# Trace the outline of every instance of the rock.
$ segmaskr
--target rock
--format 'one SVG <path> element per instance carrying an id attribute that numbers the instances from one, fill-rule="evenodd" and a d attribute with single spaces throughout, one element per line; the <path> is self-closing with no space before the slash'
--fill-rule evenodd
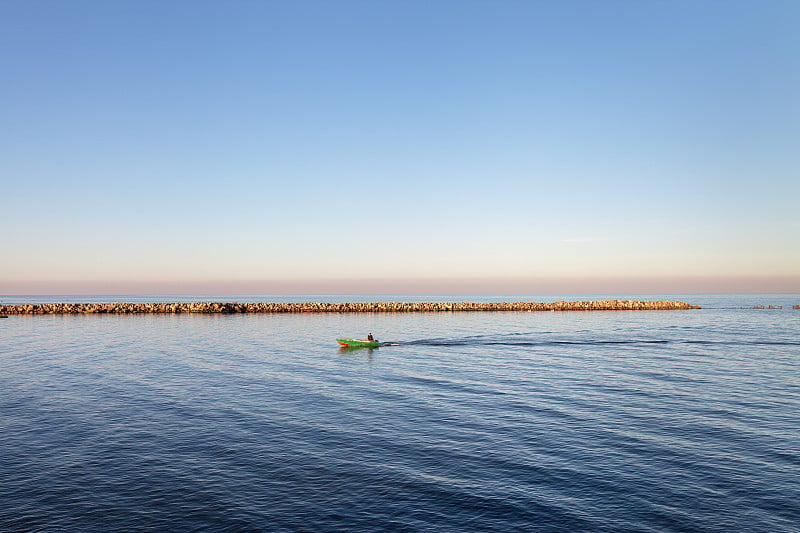
<path id="1" fill-rule="evenodd" d="M 197 313 L 207 314 L 222 313 L 228 314 L 241 313 L 398 313 L 421 312 L 467 312 L 536 311 L 681 310 L 701 308 L 684 302 L 658 301 L 603 300 L 597 301 L 540 303 L 534 302 L 504 302 L 500 303 L 478 302 L 371 302 L 323 303 L 312 302 L 300 303 L 238 303 L 234 302 L 148 303 L 131 304 L 125 303 L 97 304 L 29 304 L 0 306 L 0 314 L 6 315 L 17 314 L 164 314 Z"/>

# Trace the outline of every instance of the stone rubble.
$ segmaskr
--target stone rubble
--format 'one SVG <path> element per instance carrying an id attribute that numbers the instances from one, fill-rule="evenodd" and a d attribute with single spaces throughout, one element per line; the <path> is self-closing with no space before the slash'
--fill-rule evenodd
<path id="1" fill-rule="evenodd" d="M 179 314 L 190 313 L 213 314 L 256 313 L 387 313 L 438 312 L 555 311 L 685 310 L 701 307 L 682 302 L 663 301 L 604 300 L 592 301 L 542 303 L 532 302 L 478 302 L 373 302 L 327 303 L 310 302 L 300 303 L 248 303 L 226 302 L 156 303 L 69 303 L 0 305 L 0 315 L 59 314 Z"/>

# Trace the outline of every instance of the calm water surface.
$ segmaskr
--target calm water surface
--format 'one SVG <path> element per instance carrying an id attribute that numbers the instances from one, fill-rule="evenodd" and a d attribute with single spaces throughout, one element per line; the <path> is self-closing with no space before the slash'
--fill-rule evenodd
<path id="1" fill-rule="evenodd" d="M 671 312 L 505 313 L 314 315 L 14 316 L 0 321 L 0 531 L 740 531 L 795 532 L 800 531 L 800 310 L 790 309 L 800 296 L 688 296 L 675 298 L 704 305 L 703 310 Z M 373 350 L 339 351 L 336 336 L 363 336 L 370 331 L 389 345 Z M 759 304 L 784 305 L 782 310 L 740 309 Z"/>

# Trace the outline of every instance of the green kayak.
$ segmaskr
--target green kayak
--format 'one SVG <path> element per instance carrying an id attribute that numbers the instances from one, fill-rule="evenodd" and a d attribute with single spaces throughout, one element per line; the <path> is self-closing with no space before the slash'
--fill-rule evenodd
<path id="1" fill-rule="evenodd" d="M 364 340 L 345 338 L 338 338 L 337 341 L 340 345 L 347 347 L 363 347 L 376 348 L 380 346 L 380 343 L 376 340 Z"/>

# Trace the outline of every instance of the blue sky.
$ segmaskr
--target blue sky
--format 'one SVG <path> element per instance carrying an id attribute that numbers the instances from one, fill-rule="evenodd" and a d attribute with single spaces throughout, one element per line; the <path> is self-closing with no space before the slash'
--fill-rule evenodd
<path id="1" fill-rule="evenodd" d="M 0 178 L 3 220 L 0 293 L 141 292 L 311 292 L 593 292 L 800 291 L 800 3 L 793 1 L 427 1 L 423 2 L 319 1 L 8 1 L 0 3 Z"/>

